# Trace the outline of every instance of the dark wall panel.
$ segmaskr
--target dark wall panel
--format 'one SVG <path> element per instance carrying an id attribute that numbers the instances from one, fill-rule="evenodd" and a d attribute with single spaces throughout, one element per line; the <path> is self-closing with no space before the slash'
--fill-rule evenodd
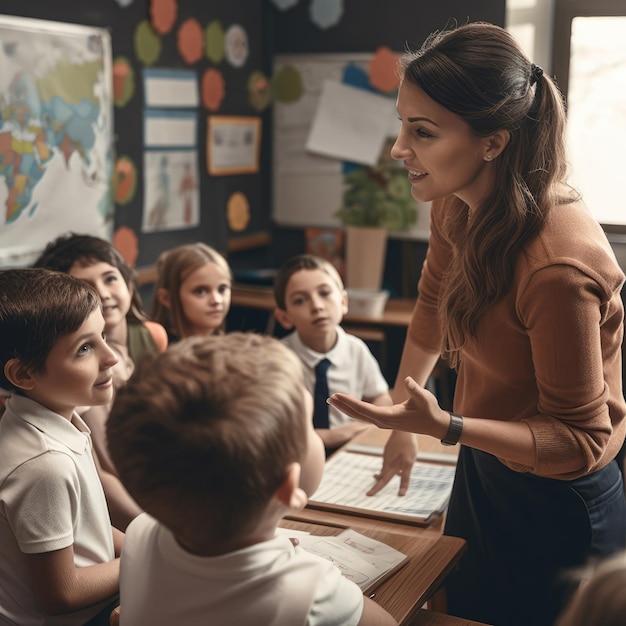
<path id="1" fill-rule="evenodd" d="M 310 2 L 301 0 L 297 5 L 285 11 L 274 9 L 274 41 L 276 53 L 345 52 L 370 52 L 383 45 L 397 51 L 405 50 L 407 44 L 412 48 L 419 46 L 431 31 L 445 28 L 450 20 L 462 23 L 469 21 L 487 21 L 504 26 L 505 16 L 505 0 L 344 0 L 344 16 L 336 25 L 324 30 L 313 24 L 309 16 Z"/>

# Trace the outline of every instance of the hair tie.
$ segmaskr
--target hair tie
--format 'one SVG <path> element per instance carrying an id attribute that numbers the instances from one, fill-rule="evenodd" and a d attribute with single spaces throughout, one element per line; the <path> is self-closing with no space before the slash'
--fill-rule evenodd
<path id="1" fill-rule="evenodd" d="M 531 69 L 530 86 L 534 85 L 543 75 L 544 72 L 542 68 L 534 63 L 531 63 Z"/>

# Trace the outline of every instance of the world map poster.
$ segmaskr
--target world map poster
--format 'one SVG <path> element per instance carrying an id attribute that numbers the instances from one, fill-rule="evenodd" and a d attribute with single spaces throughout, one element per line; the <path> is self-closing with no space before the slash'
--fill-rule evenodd
<path id="1" fill-rule="evenodd" d="M 111 40 L 106 29 L 0 15 L 0 266 L 13 267 L 29 265 L 51 239 L 69 231 L 91 234 L 110 240 L 113 224 L 113 205 L 110 186 L 113 158 L 113 117 Z"/>

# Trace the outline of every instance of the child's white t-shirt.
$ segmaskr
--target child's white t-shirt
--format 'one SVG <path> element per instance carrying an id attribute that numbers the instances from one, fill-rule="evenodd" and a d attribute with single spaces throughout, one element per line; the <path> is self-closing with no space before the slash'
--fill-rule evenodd
<path id="1" fill-rule="evenodd" d="M 340 571 L 329 561 L 293 546 L 287 537 L 280 536 L 235 552 L 215 557 L 202 557 L 191 554 L 180 547 L 172 533 L 145 512 L 133 520 L 127 529 L 121 561 L 120 595 L 122 608 L 120 626 L 143 624 L 154 626 L 225 624 L 252 624 L 260 626 L 281 626 L 304 623 L 310 626 L 356 626 L 363 611 L 363 596 L 359 586 L 341 575 Z"/>

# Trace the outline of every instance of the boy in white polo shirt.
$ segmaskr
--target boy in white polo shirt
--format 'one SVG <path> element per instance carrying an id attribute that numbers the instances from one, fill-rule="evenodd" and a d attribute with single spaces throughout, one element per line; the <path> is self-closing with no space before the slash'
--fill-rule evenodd
<path id="1" fill-rule="evenodd" d="M 304 254 L 289 258 L 278 271 L 274 283 L 274 293 L 276 304 L 275 317 L 285 329 L 296 329 L 282 340 L 289 347 L 298 355 L 304 367 L 305 385 L 315 397 L 316 375 L 316 366 L 327 360 L 326 374 L 329 394 L 341 392 L 378 405 L 391 405 L 392 401 L 388 391 L 388 385 L 373 354 L 362 340 L 345 332 L 340 324 L 348 309 L 348 297 L 341 278 L 333 265 L 324 259 L 314 255 Z M 324 407 L 324 399 L 320 410 L 328 410 L 328 425 L 316 423 L 316 429 L 329 452 L 344 444 L 370 425 L 352 419 L 333 407 Z"/>
<path id="2" fill-rule="evenodd" d="M 104 339 L 104 320 L 98 294 L 82 281 L 65 274 L 42 269 L 0 270 L 0 386 L 12 390 L 0 422 L 0 623 L 24 626 L 98 626 L 108 624 L 109 613 L 117 603 L 119 584 L 119 559 L 123 534 L 111 526 L 105 498 L 93 458 L 89 429 L 74 409 L 78 406 L 100 405 L 112 401 L 112 368 L 118 360 Z"/>

